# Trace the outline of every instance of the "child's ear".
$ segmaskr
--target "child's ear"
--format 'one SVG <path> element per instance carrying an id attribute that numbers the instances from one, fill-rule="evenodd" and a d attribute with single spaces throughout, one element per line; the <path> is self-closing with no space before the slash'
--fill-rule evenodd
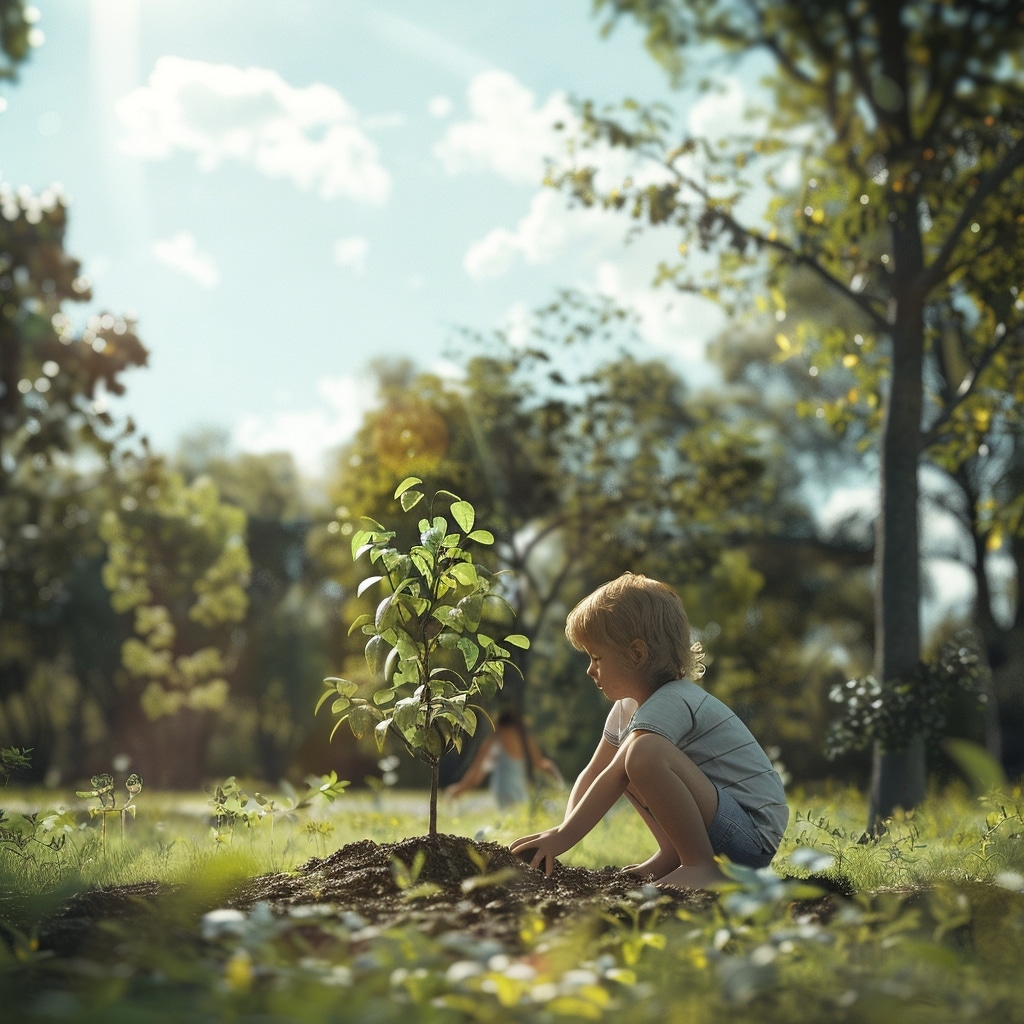
<path id="1" fill-rule="evenodd" d="M 634 665 L 639 667 L 648 661 L 648 650 L 645 642 L 641 639 L 637 638 L 629 645 L 629 653 Z"/>

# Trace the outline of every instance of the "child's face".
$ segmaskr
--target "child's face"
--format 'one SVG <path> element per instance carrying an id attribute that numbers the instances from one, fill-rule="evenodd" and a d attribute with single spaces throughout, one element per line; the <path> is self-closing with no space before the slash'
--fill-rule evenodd
<path id="1" fill-rule="evenodd" d="M 650 688 L 646 677 L 634 661 L 619 647 L 601 643 L 588 643 L 583 648 L 591 660 L 586 672 L 608 699 L 614 701 L 628 696 L 641 701 L 649 694 Z"/>

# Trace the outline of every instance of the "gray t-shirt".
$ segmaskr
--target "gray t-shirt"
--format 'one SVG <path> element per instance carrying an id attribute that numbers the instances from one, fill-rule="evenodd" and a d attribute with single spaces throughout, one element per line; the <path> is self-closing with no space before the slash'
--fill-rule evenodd
<path id="1" fill-rule="evenodd" d="M 749 814 L 767 849 L 776 849 L 788 822 L 789 813 L 781 780 L 767 755 L 744 724 L 727 705 L 691 681 L 684 678 L 664 684 L 640 705 L 628 698 L 615 702 L 606 721 L 604 737 L 617 747 L 632 730 L 643 730 L 663 736 L 685 753 L 720 790 L 727 791 Z"/>

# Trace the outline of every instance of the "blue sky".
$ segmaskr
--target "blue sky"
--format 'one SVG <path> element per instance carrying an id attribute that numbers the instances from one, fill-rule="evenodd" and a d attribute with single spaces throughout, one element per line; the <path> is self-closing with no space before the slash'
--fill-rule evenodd
<path id="1" fill-rule="evenodd" d="M 151 366 L 127 376 L 128 394 L 111 407 L 134 418 L 159 451 L 172 451 L 182 435 L 208 425 L 225 429 L 238 450 L 289 450 L 314 474 L 325 451 L 349 435 L 373 397 L 366 366 L 371 359 L 411 357 L 424 369 L 438 367 L 454 328 L 516 325 L 564 285 L 604 292 L 636 307 L 652 351 L 681 362 L 696 385 L 712 379 L 700 360 L 705 342 L 723 323 L 712 305 L 650 290 L 656 259 L 674 252 L 670 233 L 647 232 L 640 244 L 624 245 L 625 219 L 593 211 L 570 210 L 562 195 L 541 185 L 545 155 L 560 156 L 560 137 L 551 123 L 572 120 L 570 98 L 668 100 L 694 125 L 738 114 L 737 90 L 686 105 L 643 49 L 639 31 L 627 22 L 603 40 L 589 0 L 35 0 L 44 41 L 0 100 L 0 179 L 38 191 L 58 181 L 72 200 L 68 246 L 94 284 L 92 312 L 135 313 Z M 613 154 L 605 154 L 606 174 L 623 173 Z"/>

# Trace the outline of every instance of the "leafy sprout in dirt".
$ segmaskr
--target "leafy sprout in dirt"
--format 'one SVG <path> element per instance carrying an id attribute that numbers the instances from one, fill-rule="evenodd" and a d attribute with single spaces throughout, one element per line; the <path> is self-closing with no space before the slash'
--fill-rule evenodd
<path id="1" fill-rule="evenodd" d="M 360 696 L 360 683 L 341 677 L 328 677 L 316 710 L 328 703 L 337 720 L 331 735 L 346 721 L 357 739 L 372 731 L 382 754 L 389 735 L 397 738 L 409 753 L 430 767 L 429 835 L 436 835 L 439 767 L 442 756 L 450 750 L 460 751 L 465 737 L 475 735 L 480 707 L 474 700 L 489 701 L 503 684 L 505 668 L 514 665 L 509 647 L 528 648 L 529 640 L 520 634 L 506 635 L 500 642 L 491 635 L 498 618 L 511 618 L 511 607 L 500 593 L 502 572 L 493 573 L 477 562 L 471 548 L 493 544 L 493 534 L 477 525 L 475 506 L 447 490 L 438 490 L 429 501 L 429 514 L 418 521 L 418 541 L 406 551 L 396 546 L 396 532 L 367 517 L 352 539 L 352 559 L 368 556 L 377 572 L 363 580 L 358 589 L 360 595 L 381 583 L 389 589 L 372 614 L 362 613 L 349 628 L 366 636 L 365 659 L 375 686 L 370 699 Z M 409 477 L 400 484 L 394 495 L 408 514 L 425 499 L 419 478 Z"/>

